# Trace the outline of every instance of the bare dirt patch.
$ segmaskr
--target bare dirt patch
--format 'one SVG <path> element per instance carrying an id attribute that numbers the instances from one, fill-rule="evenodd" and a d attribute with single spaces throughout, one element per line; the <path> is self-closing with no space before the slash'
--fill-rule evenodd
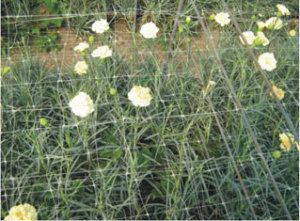
<path id="1" fill-rule="evenodd" d="M 126 20 L 122 19 L 119 19 L 113 23 L 113 39 L 112 41 L 114 49 L 122 58 L 130 60 L 134 56 L 138 55 L 142 62 L 148 55 L 154 56 L 160 64 L 166 55 L 167 51 L 163 45 L 158 41 L 147 40 L 142 38 L 138 31 L 136 33 L 132 33 L 128 27 Z M 82 39 L 75 31 L 65 28 L 61 28 L 54 31 L 59 34 L 60 38 L 58 44 L 61 50 L 53 50 L 50 52 L 43 52 L 35 45 L 28 47 L 30 51 L 31 56 L 37 58 L 43 62 L 49 70 L 62 70 L 71 66 L 81 59 L 79 54 L 74 52 L 73 48 L 80 42 L 87 39 Z M 207 43 L 208 41 L 202 32 L 198 36 L 186 38 L 183 39 L 174 50 L 177 52 L 176 59 L 183 61 L 188 57 L 188 53 L 186 53 L 188 48 L 195 51 L 199 50 L 204 51 L 208 50 L 212 47 Z M 22 55 L 23 51 L 21 48 L 13 48 L 10 53 L 9 63 L 8 58 L 2 57 L 1 62 L 2 64 L 19 63 L 25 60 Z M 218 30 L 214 30 L 212 33 L 212 37 L 216 43 L 219 41 L 220 34 Z"/>

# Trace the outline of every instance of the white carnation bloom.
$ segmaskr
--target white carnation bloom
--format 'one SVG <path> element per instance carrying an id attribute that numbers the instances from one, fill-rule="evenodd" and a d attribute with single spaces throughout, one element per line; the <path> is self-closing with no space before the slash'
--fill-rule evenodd
<path id="1" fill-rule="evenodd" d="M 290 12 L 286 6 L 282 4 L 277 4 L 276 6 L 279 12 L 283 15 L 290 15 Z"/>
<path id="2" fill-rule="evenodd" d="M 83 51 L 87 49 L 88 47 L 89 49 L 89 44 L 86 42 L 83 42 L 79 43 L 75 48 L 74 46 L 74 51 L 82 52 Z"/>
<path id="3" fill-rule="evenodd" d="M 268 39 L 263 32 L 258 31 L 257 34 L 256 41 L 258 45 L 262 45 L 265 46 L 269 45 L 269 41 Z"/>
<path id="4" fill-rule="evenodd" d="M 103 33 L 108 30 L 109 30 L 109 22 L 108 24 L 107 20 L 103 19 L 99 19 L 101 20 L 95 21 L 92 25 L 92 31 L 96 32 L 97 33 Z"/>
<path id="5" fill-rule="evenodd" d="M 100 57 L 102 59 L 109 57 L 113 56 L 112 55 L 112 51 L 109 47 L 105 45 L 106 46 L 101 46 L 94 50 L 91 55 L 93 56 L 91 57 Z"/>
<path id="6" fill-rule="evenodd" d="M 258 62 L 260 66 L 263 70 L 270 71 L 274 70 L 276 67 L 277 62 L 275 58 L 273 53 L 264 53 L 260 55 L 258 59 Z"/>
<path id="7" fill-rule="evenodd" d="M 281 29 L 283 25 L 283 21 L 279 18 L 276 17 L 272 17 L 268 19 L 265 23 L 267 28 L 271 30 L 277 30 Z"/>
<path id="8" fill-rule="evenodd" d="M 134 106 L 143 107 L 149 106 L 152 99 L 152 97 L 150 93 L 150 88 L 146 87 L 138 86 L 133 86 L 133 87 L 128 94 L 128 99 L 131 101 Z"/>
<path id="9" fill-rule="evenodd" d="M 149 39 L 158 37 L 157 36 L 157 32 L 158 34 L 159 28 L 152 22 L 148 22 L 150 23 L 143 24 L 140 30 L 140 32 L 144 38 Z"/>
<path id="10" fill-rule="evenodd" d="M 69 108 L 70 106 L 71 110 L 75 115 L 80 117 L 83 118 L 85 117 L 94 111 L 94 104 L 92 100 L 89 95 L 84 92 L 79 92 L 78 95 L 77 94 L 74 98 L 73 97 L 69 103 Z"/>
<path id="11" fill-rule="evenodd" d="M 246 44 L 244 41 L 242 37 L 243 36 L 239 36 L 240 40 L 243 45 L 248 44 L 248 45 L 252 45 L 256 38 L 253 32 L 251 31 L 246 31 L 242 33 L 242 34 L 246 41 Z"/>
<path id="12" fill-rule="evenodd" d="M 75 72 L 80 75 L 86 74 L 87 73 L 88 67 L 87 63 L 84 61 L 81 61 L 77 62 L 74 68 Z"/>
<path id="13" fill-rule="evenodd" d="M 229 18 L 229 14 L 227 13 L 221 12 L 217 14 L 216 14 L 214 18 L 216 22 L 222 26 L 222 27 L 229 24 L 231 20 Z"/>

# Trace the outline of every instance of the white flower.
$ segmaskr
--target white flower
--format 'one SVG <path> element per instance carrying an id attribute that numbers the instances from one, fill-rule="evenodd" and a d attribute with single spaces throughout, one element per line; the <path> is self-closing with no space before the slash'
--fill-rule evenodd
<path id="1" fill-rule="evenodd" d="M 133 87 L 128 94 L 128 99 L 132 102 L 134 106 L 143 107 L 149 106 L 152 99 L 152 97 L 150 93 L 150 88 L 146 87 L 138 86 L 133 86 Z"/>
<path id="2" fill-rule="evenodd" d="M 71 100 L 69 103 L 69 108 L 70 106 L 71 110 L 75 115 L 80 117 L 83 118 L 85 117 L 94 111 L 94 104 L 92 100 L 89 95 L 84 92 L 78 92 L 80 93 L 73 98 Z"/>
<path id="3" fill-rule="evenodd" d="M 79 43 L 76 47 L 75 46 L 73 50 L 76 51 L 81 52 L 87 49 L 88 47 L 89 49 L 89 44 L 86 42 L 83 42 Z"/>
<path id="4" fill-rule="evenodd" d="M 148 22 L 150 23 L 143 24 L 140 30 L 140 35 L 141 33 L 143 37 L 147 39 L 156 38 L 157 36 L 157 32 L 158 34 L 159 28 L 152 22 Z"/>
<path id="5" fill-rule="evenodd" d="M 222 12 L 217 14 L 216 14 L 214 18 L 216 22 L 222 26 L 222 27 L 229 24 L 231 20 L 229 18 L 229 14 L 227 13 Z"/>
<path id="6" fill-rule="evenodd" d="M 270 71 L 274 70 L 276 67 L 277 62 L 275 58 L 273 53 L 264 53 L 260 55 L 258 59 L 258 62 L 260 66 L 263 70 Z"/>
<path id="7" fill-rule="evenodd" d="M 103 33 L 108 30 L 109 30 L 109 22 L 108 24 L 107 20 L 103 19 L 99 19 L 101 20 L 95 21 L 92 25 L 92 31 L 96 32 L 97 33 Z"/>
<path id="8" fill-rule="evenodd" d="M 245 43 L 241 35 L 240 37 L 239 37 L 242 44 L 245 45 L 247 43 L 248 45 L 252 45 L 256 38 L 253 32 L 251 31 L 246 31 L 242 33 L 243 37 L 244 37 L 246 41 Z"/>
<path id="9" fill-rule="evenodd" d="M 274 17 L 272 17 L 268 19 L 265 23 L 267 28 L 271 30 L 278 30 L 282 28 L 283 24 L 282 20 L 280 18 Z"/>
<path id="10" fill-rule="evenodd" d="M 282 15 L 290 15 L 290 11 L 289 11 L 287 7 L 286 9 L 286 6 L 282 4 L 277 4 L 276 6 L 278 10 L 281 14 Z"/>
<path id="11" fill-rule="evenodd" d="M 261 45 L 265 46 L 269 45 L 269 41 L 268 39 L 263 32 L 258 31 L 257 34 L 255 42 L 257 45 Z"/>
<path id="12" fill-rule="evenodd" d="M 91 55 L 93 56 L 91 57 L 100 57 L 102 59 L 109 57 L 113 56 L 112 55 L 112 51 L 106 44 L 105 46 L 101 46 L 94 50 Z"/>
<path id="13" fill-rule="evenodd" d="M 258 27 L 258 30 L 261 31 L 266 27 L 266 26 L 265 22 L 259 21 L 256 22 L 256 23 Z"/>
<path id="14" fill-rule="evenodd" d="M 74 68 L 75 72 L 80 75 L 86 74 L 88 69 L 88 66 L 85 61 L 80 61 L 78 62 L 77 62 Z"/>

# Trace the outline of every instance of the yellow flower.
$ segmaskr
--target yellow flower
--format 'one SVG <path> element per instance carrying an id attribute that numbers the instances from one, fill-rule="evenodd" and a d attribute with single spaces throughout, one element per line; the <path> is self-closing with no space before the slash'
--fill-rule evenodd
<path id="1" fill-rule="evenodd" d="M 28 220 L 37 220 L 37 213 L 35 208 L 31 205 L 26 203 L 27 204 L 21 204 L 17 206 L 13 206 L 10 210 L 8 216 L 6 216 L 4 220 L 7 221 L 11 221 Z"/>
<path id="2" fill-rule="evenodd" d="M 258 30 L 261 31 L 266 27 L 266 26 L 265 22 L 259 21 L 256 22 L 256 23 L 258 27 Z"/>
<path id="3" fill-rule="evenodd" d="M 269 41 L 268 39 L 263 32 L 259 31 L 258 30 L 257 35 L 255 40 L 255 44 L 257 45 L 261 45 L 265 46 L 269 45 Z"/>
<path id="4" fill-rule="evenodd" d="M 150 93 L 150 88 L 146 87 L 138 86 L 133 86 L 133 87 L 128 94 L 128 99 L 131 101 L 134 106 L 143 107 L 149 106 L 152 99 L 152 97 Z"/>
<path id="5" fill-rule="evenodd" d="M 292 146 L 295 141 L 293 135 L 290 133 L 281 133 L 280 135 L 279 133 L 279 138 L 281 142 L 280 147 L 283 151 L 288 152 L 290 151 Z"/>
<path id="6" fill-rule="evenodd" d="M 288 34 L 291 38 L 292 37 L 296 36 L 296 30 L 293 29 L 289 31 Z"/>
<path id="7" fill-rule="evenodd" d="M 211 80 L 210 80 L 207 85 L 206 88 L 205 87 L 202 91 L 205 97 L 208 93 L 209 93 L 210 89 L 214 87 L 216 84 L 216 82 Z"/>
<path id="8" fill-rule="evenodd" d="M 271 30 L 277 30 L 281 29 L 283 25 L 283 21 L 279 18 L 275 17 L 272 17 L 268 19 L 265 23 L 267 28 Z"/>
<path id="9" fill-rule="evenodd" d="M 299 152 L 300 152 L 300 147 L 299 143 L 295 141 L 296 146 Z"/>
<path id="10" fill-rule="evenodd" d="M 286 6 L 282 4 L 277 4 L 276 6 L 280 15 L 290 15 L 290 10 L 289 12 L 288 8 L 286 8 Z"/>
<path id="11" fill-rule="evenodd" d="M 272 85 L 272 90 L 271 88 L 272 92 L 270 94 L 273 98 L 275 95 L 275 99 L 280 100 L 282 100 L 284 98 L 285 94 L 285 93 L 282 89 L 277 87 L 278 86 Z"/>

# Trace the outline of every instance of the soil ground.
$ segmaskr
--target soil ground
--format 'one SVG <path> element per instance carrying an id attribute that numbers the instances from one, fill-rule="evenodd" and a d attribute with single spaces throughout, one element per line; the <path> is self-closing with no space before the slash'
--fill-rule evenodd
<path id="1" fill-rule="evenodd" d="M 53 50 L 49 52 L 43 52 L 35 45 L 30 46 L 30 52 L 31 56 L 35 57 L 44 62 L 46 66 L 51 70 L 59 68 L 61 70 L 75 64 L 80 59 L 80 55 L 74 52 L 73 48 L 80 42 L 85 40 L 76 31 L 65 28 L 61 28 L 53 31 L 58 33 L 60 38 L 58 44 L 60 48 L 59 50 Z M 114 50 L 125 59 L 130 59 L 134 55 L 139 55 L 142 60 L 149 51 L 149 46 L 146 41 L 138 32 L 133 34 L 129 29 L 125 20 L 119 19 L 113 23 L 113 39 L 112 39 Z M 181 52 L 185 50 L 188 44 L 191 48 L 196 49 L 205 50 L 211 48 L 206 44 L 207 40 L 201 33 L 200 36 L 192 37 L 188 40 L 183 40 L 174 51 Z M 2 66 L 11 64 L 12 63 L 18 63 L 23 62 L 26 56 L 22 56 L 22 53 L 26 53 L 20 48 L 17 47 L 10 50 L 10 57 L 2 57 L 1 62 Z M 162 62 L 167 51 L 157 41 L 156 45 L 151 45 L 150 49 L 153 55 L 157 57 L 158 61 Z M 219 30 L 214 30 L 212 33 L 216 43 L 219 41 Z M 184 59 L 187 55 L 187 53 L 178 53 L 177 59 Z M 97 42 L 100 46 L 100 42 Z"/>

